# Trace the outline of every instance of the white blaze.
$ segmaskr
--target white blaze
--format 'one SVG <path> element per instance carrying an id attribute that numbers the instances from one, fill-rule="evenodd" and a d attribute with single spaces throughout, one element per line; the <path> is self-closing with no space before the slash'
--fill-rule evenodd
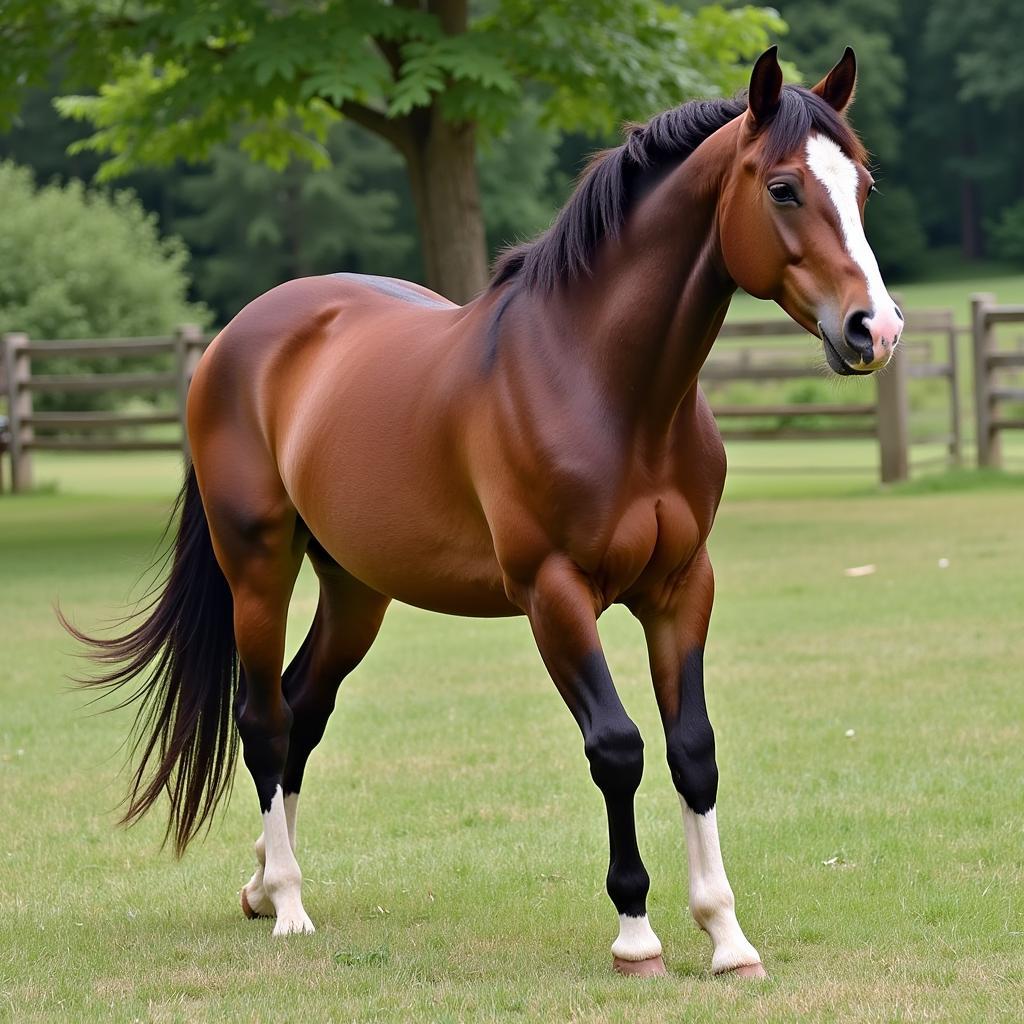
<path id="1" fill-rule="evenodd" d="M 806 161 L 808 168 L 823 186 L 836 208 L 848 253 L 864 274 L 871 306 L 871 318 L 865 322 L 868 329 L 892 341 L 898 339 L 902 325 L 896 306 L 886 290 L 875 256 L 867 240 L 861 220 L 858 199 L 858 173 L 854 163 L 833 140 L 821 135 L 810 135 L 806 144 Z"/>

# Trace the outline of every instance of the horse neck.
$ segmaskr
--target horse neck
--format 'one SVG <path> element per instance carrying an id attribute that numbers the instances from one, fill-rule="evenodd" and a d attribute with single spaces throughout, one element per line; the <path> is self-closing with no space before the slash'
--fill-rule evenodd
<path id="1" fill-rule="evenodd" d="M 697 376 L 718 333 L 736 286 L 725 269 L 718 232 L 718 200 L 735 147 L 725 128 L 663 179 L 629 214 L 620 237 L 603 245 L 592 276 L 575 291 L 571 302 L 579 345 L 575 354 L 586 360 L 605 391 L 609 405 L 618 409 L 639 430 L 654 438 L 668 434 L 682 402 L 695 395 Z"/>

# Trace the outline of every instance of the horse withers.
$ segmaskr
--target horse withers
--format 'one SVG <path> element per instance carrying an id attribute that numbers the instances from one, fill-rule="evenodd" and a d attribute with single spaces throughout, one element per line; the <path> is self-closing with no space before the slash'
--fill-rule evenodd
<path id="1" fill-rule="evenodd" d="M 719 847 L 714 737 L 706 710 L 702 663 L 714 591 L 706 545 L 726 476 L 724 449 L 697 379 L 737 286 L 776 303 L 821 341 L 828 366 L 841 375 L 866 374 L 885 365 L 899 339 L 903 318 L 884 286 L 861 223 L 872 181 L 863 149 L 844 117 L 857 74 L 851 50 L 813 90 L 784 85 L 774 47 L 757 60 L 744 98 L 689 102 L 630 129 L 623 145 L 598 155 L 548 232 L 500 257 L 489 289 L 462 308 L 413 283 L 347 274 L 293 280 L 252 301 L 215 339 L 197 368 L 187 405 L 193 459 L 179 501 L 180 521 L 168 580 L 141 621 L 116 638 L 86 639 L 108 671 L 92 685 L 118 687 L 142 675 L 136 767 L 124 820 L 133 822 L 168 792 L 171 834 L 180 853 L 209 818 L 230 780 L 238 738 L 263 812 L 255 872 L 240 896 L 246 915 L 276 918 L 274 935 L 310 931 L 295 852 L 296 809 L 307 759 L 323 735 L 340 683 L 370 649 L 391 600 L 461 616 L 527 615 L 546 668 L 581 730 L 592 777 L 606 800 L 611 851 L 606 887 L 620 917 L 612 962 L 623 974 L 663 974 L 662 947 L 645 914 L 649 880 L 637 844 L 633 802 L 643 769 L 642 737 L 619 701 L 599 640 L 596 620 L 613 602 L 626 605 L 643 626 L 672 778 L 681 802 L 688 854 L 690 911 L 713 944 L 712 971 L 764 977 L 761 959 L 738 923 Z M 319 579 L 319 603 L 305 643 L 282 674 L 287 609 L 301 562 L 308 556 Z"/>

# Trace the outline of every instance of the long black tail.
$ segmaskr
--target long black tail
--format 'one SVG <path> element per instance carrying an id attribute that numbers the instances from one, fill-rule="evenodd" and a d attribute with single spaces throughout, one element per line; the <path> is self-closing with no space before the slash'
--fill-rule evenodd
<path id="1" fill-rule="evenodd" d="M 167 530 L 181 514 L 176 539 L 157 567 L 171 565 L 164 585 L 151 589 L 148 602 L 120 624 L 128 631 L 113 637 L 91 637 L 76 628 L 58 611 L 62 623 L 71 634 L 90 648 L 88 656 L 107 669 L 97 678 L 76 680 L 82 685 L 115 691 L 142 677 L 145 681 L 115 707 L 138 706 L 130 743 L 131 757 L 138 757 L 129 788 L 122 824 L 131 824 L 141 818 L 166 790 L 171 802 L 166 838 L 172 837 L 179 857 L 210 817 L 230 788 L 238 741 L 231 712 L 238 681 L 238 659 L 234 639 L 232 594 L 214 556 L 209 529 L 193 467 L 189 467 Z M 143 621 L 130 626 L 139 615 Z"/>

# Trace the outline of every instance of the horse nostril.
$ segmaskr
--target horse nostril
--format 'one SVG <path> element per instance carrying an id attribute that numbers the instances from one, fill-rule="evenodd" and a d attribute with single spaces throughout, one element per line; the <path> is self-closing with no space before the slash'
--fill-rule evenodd
<path id="1" fill-rule="evenodd" d="M 844 338 L 853 350 L 859 354 L 865 363 L 870 363 L 874 359 L 872 335 L 865 322 L 871 314 L 865 311 L 856 311 L 847 316 L 844 326 Z"/>

